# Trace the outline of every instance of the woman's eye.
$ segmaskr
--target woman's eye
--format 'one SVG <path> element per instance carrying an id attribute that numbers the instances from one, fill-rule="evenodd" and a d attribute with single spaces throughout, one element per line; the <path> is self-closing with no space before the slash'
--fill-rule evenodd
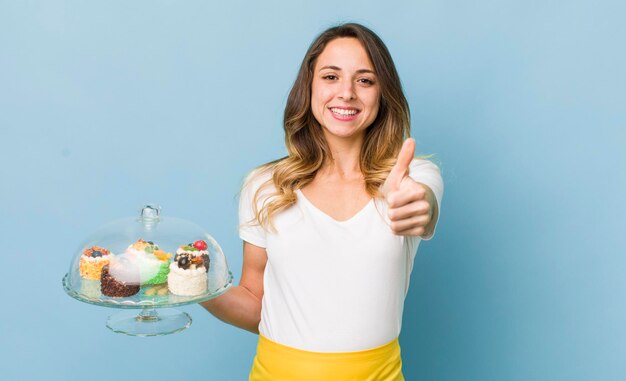
<path id="1" fill-rule="evenodd" d="M 374 81 L 370 79 L 366 78 L 362 78 L 358 80 L 358 81 L 367 85 L 373 85 L 374 83 Z"/>
<path id="2" fill-rule="evenodd" d="M 338 78 L 334 75 L 327 75 L 323 77 L 323 79 L 332 80 L 334 80 Z"/>

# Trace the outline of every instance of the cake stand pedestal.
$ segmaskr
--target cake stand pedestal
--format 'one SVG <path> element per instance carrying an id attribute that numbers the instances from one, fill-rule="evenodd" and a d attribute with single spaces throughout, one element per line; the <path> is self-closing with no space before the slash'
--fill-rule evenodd
<path id="1" fill-rule="evenodd" d="M 106 326 L 113 331 L 117 333 L 121 333 L 132 336 L 160 336 L 179 332 L 187 328 L 191 325 L 192 319 L 187 313 L 171 308 L 161 308 L 157 309 L 150 307 L 144 307 L 139 313 L 129 310 L 116 313 L 110 316 L 107 321 Z"/>

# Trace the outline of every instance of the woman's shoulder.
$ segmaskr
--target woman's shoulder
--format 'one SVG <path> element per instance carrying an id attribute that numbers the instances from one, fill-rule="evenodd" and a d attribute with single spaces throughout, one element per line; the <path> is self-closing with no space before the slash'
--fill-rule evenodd
<path id="1" fill-rule="evenodd" d="M 410 173 L 414 172 L 427 171 L 435 171 L 439 172 L 439 166 L 430 160 L 431 156 L 425 157 L 417 157 L 412 160 L 409 166 Z"/>
<path id="2" fill-rule="evenodd" d="M 261 183 L 265 182 L 271 178 L 273 174 L 273 168 L 271 168 L 267 165 L 262 165 L 251 170 L 246 176 L 244 182 L 244 186 Z"/>
<path id="3" fill-rule="evenodd" d="M 266 202 L 276 194 L 276 188 L 272 179 L 274 174 L 275 166 L 270 163 L 255 168 L 248 173 L 242 185 L 240 192 L 240 205 L 245 208 L 249 208 L 256 203 L 256 208 L 262 209 Z"/>
<path id="4" fill-rule="evenodd" d="M 248 173 L 242 185 L 242 189 L 255 192 L 261 187 L 265 184 L 268 186 L 272 184 L 271 179 L 272 179 L 276 162 L 271 162 L 255 168 Z"/>
<path id="5" fill-rule="evenodd" d="M 438 200 L 440 200 L 443 193 L 443 189 L 444 187 L 442 175 L 438 165 L 431 161 L 429 157 L 414 158 L 409 166 L 409 176 L 416 181 L 428 185 L 435 193 Z"/>

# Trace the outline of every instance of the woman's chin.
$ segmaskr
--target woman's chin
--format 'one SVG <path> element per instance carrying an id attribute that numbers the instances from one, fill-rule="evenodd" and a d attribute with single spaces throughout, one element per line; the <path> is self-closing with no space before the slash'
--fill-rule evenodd
<path id="1" fill-rule="evenodd" d="M 353 127 L 347 127 L 349 126 L 342 127 L 338 127 L 333 126 L 333 127 L 324 127 L 324 133 L 327 139 L 344 139 L 349 140 L 359 138 L 364 134 L 364 129 Z"/>

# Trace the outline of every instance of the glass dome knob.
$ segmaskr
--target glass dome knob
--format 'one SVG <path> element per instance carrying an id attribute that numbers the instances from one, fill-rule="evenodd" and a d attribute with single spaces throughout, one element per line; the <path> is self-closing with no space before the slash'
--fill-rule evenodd
<path id="1" fill-rule="evenodd" d="M 159 217 L 161 209 L 159 206 L 152 204 L 147 204 L 141 209 L 140 214 L 140 220 L 146 228 L 150 229 L 153 225 L 159 221 Z"/>

